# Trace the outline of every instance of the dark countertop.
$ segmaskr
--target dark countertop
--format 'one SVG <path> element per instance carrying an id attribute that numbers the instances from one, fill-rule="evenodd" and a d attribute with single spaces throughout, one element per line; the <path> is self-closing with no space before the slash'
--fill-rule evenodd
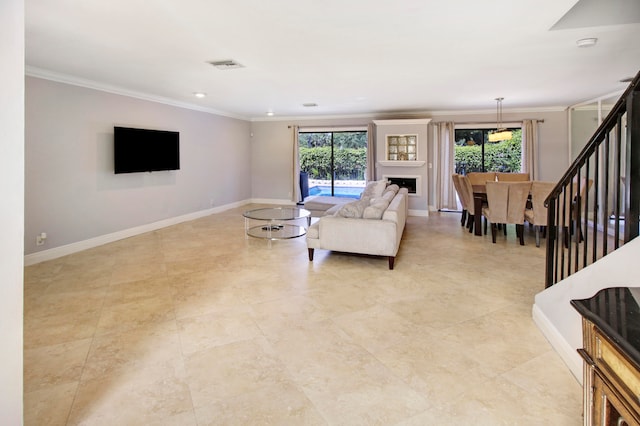
<path id="1" fill-rule="evenodd" d="M 601 290 L 591 298 L 571 301 L 571 305 L 585 318 L 593 323 L 623 352 L 636 367 L 640 369 L 640 288 L 616 287 Z"/>

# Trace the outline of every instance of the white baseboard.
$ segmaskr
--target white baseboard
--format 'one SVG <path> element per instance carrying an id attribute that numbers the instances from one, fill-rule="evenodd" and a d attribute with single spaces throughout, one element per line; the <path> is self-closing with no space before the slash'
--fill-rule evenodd
<path id="1" fill-rule="evenodd" d="M 251 199 L 250 202 L 254 204 L 268 204 L 285 205 L 289 205 L 293 206 L 297 204 L 292 201 L 293 200 L 275 199 Z"/>
<path id="2" fill-rule="evenodd" d="M 571 347 L 568 343 L 549 320 L 543 312 L 534 303 L 532 310 L 532 317 L 535 323 L 554 349 L 560 356 L 579 383 L 582 384 L 583 380 L 583 363 L 575 348 Z"/>
<path id="3" fill-rule="evenodd" d="M 24 266 L 30 266 L 45 261 L 51 260 L 116 241 L 156 230 L 184 222 L 193 220 L 221 212 L 248 204 L 253 201 L 246 200 L 200 211 L 147 224 L 84 240 L 30 254 L 24 256 Z"/>

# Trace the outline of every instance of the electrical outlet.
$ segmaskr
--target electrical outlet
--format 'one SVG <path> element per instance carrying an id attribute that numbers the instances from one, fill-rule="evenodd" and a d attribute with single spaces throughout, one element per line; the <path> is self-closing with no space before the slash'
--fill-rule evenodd
<path id="1" fill-rule="evenodd" d="M 214 207 L 215 203 L 213 198 L 211 198 L 210 201 L 210 207 Z"/>
<path id="2" fill-rule="evenodd" d="M 36 236 L 36 245 L 39 246 L 44 245 L 47 235 L 45 232 L 43 232 Z"/>

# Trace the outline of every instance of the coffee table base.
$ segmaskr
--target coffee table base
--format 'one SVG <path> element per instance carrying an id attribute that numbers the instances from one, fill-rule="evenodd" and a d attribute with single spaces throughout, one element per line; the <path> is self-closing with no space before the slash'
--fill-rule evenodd
<path id="1" fill-rule="evenodd" d="M 305 235 L 306 231 L 305 227 L 296 225 L 284 224 L 269 224 L 265 225 L 260 225 L 251 227 L 247 229 L 246 234 L 251 237 L 272 240 L 288 239 L 297 238 Z"/>

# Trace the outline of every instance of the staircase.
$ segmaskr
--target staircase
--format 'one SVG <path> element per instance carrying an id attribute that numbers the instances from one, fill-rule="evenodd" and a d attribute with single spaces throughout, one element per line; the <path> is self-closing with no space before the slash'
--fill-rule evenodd
<path id="1" fill-rule="evenodd" d="M 546 200 L 548 208 L 548 228 L 545 282 L 546 288 L 551 286 L 610 253 L 637 236 L 639 232 L 640 202 L 640 71 Z"/>
<path id="2" fill-rule="evenodd" d="M 640 258 L 640 238 L 634 239 L 639 234 L 640 196 L 640 71 L 546 200 L 548 219 L 545 280 L 546 289 L 536 295 L 532 313 L 533 320 L 569 368 L 578 381 L 582 383 L 582 361 L 576 350 L 582 347 L 582 318 L 570 305 L 571 300 L 589 298 L 602 289 L 612 287 L 640 287 L 640 279 L 634 277 L 633 271 Z"/>

